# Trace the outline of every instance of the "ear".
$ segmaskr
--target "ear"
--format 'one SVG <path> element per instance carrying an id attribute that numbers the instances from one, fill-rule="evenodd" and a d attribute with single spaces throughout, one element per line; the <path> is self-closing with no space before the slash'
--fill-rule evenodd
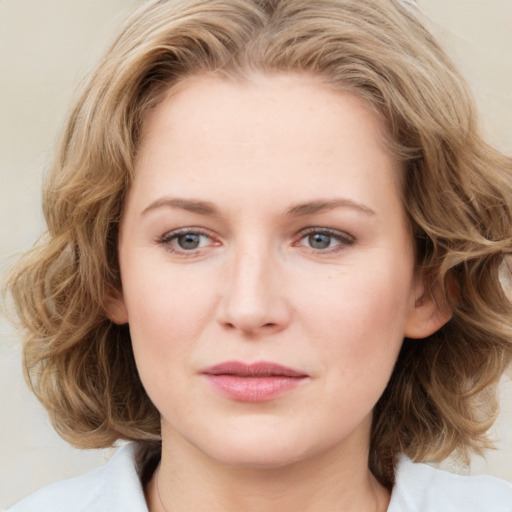
<path id="1" fill-rule="evenodd" d="M 449 321 L 452 316 L 452 312 L 448 305 L 446 298 L 441 294 L 439 290 L 432 285 L 428 285 L 426 276 L 422 275 L 417 277 L 417 282 L 415 288 L 415 302 L 408 315 L 405 327 L 404 336 L 409 338 L 420 339 L 425 338 L 433 334 Z"/>
<path id="2" fill-rule="evenodd" d="M 124 300 L 123 294 L 120 289 L 110 289 L 107 294 L 105 310 L 107 317 L 114 323 L 120 325 L 128 323 L 128 315 Z"/>

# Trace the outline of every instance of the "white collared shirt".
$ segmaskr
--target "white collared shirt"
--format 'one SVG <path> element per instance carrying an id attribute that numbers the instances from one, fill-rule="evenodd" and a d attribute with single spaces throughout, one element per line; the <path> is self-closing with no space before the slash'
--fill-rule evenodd
<path id="1" fill-rule="evenodd" d="M 461 476 L 437 469 L 425 464 L 416 464 L 402 454 L 397 465 L 396 481 L 392 494 L 388 512 L 512 512 L 512 484 L 496 478 L 487 476 Z M 11 507 L 7 512 L 148 512 L 143 490 L 135 463 L 136 445 L 130 444 L 119 449 L 106 465 L 82 476 L 51 484 L 32 494 Z"/>

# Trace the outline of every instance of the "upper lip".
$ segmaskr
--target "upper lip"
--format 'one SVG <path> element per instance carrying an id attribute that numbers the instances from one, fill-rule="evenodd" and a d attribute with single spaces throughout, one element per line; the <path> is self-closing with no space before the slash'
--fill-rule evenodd
<path id="1" fill-rule="evenodd" d="M 238 361 L 227 361 L 203 369 L 201 373 L 209 375 L 230 375 L 244 377 L 290 377 L 295 378 L 308 377 L 307 373 L 285 366 L 276 363 L 263 361 L 250 363 L 246 363 Z"/>

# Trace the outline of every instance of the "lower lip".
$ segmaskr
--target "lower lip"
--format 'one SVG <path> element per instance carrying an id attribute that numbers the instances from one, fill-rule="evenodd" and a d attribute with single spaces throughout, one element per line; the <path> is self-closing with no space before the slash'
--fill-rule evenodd
<path id="1" fill-rule="evenodd" d="M 206 376 L 212 385 L 225 396 L 237 401 L 252 402 L 261 402 L 273 399 L 299 386 L 307 377 L 300 377 L 275 376 L 267 377 L 244 377 L 232 375 L 215 375 L 207 374 Z"/>

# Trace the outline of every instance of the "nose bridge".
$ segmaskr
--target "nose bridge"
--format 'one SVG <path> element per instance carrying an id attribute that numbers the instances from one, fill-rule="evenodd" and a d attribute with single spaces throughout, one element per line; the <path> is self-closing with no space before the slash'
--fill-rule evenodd
<path id="1" fill-rule="evenodd" d="M 264 328 L 278 329 L 286 324 L 287 320 L 286 307 L 284 297 L 279 287 L 281 267 L 272 249 L 256 240 L 249 240 L 234 248 L 233 255 L 227 273 L 227 283 L 223 299 L 223 305 L 222 322 L 245 332 L 251 332 Z"/>
<path id="2" fill-rule="evenodd" d="M 260 301 L 264 299 L 266 294 L 270 292 L 271 280 L 271 274 L 276 270 L 272 268 L 270 251 L 257 247 L 256 244 L 248 244 L 235 253 L 233 268 L 231 274 L 231 292 L 239 298 L 247 302 L 255 305 Z"/>

